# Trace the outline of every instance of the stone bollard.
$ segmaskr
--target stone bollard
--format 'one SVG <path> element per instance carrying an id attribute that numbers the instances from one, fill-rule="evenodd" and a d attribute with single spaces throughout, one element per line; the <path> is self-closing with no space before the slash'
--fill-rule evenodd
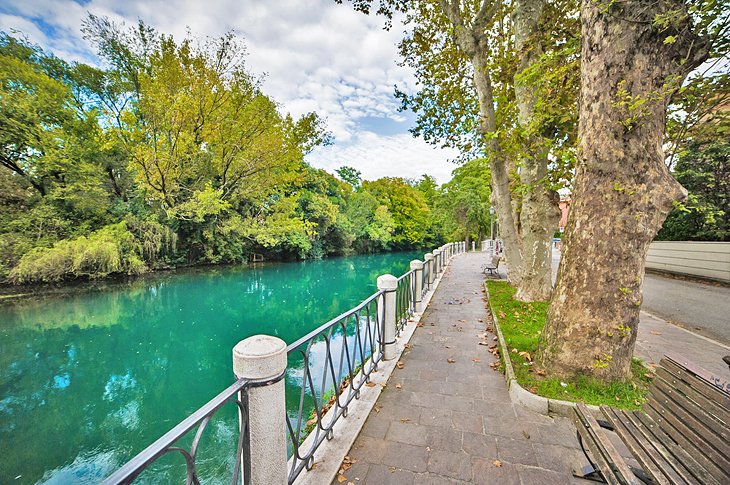
<path id="1" fill-rule="evenodd" d="M 414 292 L 415 290 L 414 298 L 415 306 L 414 311 L 420 313 L 424 311 L 422 298 L 423 288 L 423 271 L 424 265 L 423 261 L 418 260 L 414 260 L 410 262 L 410 269 L 414 271 L 413 277 L 415 278 Z"/>
<path id="2" fill-rule="evenodd" d="M 250 451 L 251 483 L 286 484 L 288 480 L 287 471 L 286 413 L 285 402 L 285 383 L 282 378 L 270 384 L 248 388 L 248 413 L 250 440 Z M 265 335 L 254 335 L 239 342 L 233 349 L 233 369 L 236 377 L 260 381 L 275 380 L 281 377 L 287 366 L 286 342 L 276 337 Z"/>
<path id="3" fill-rule="evenodd" d="M 475 251 L 475 241 L 472 241 L 472 249 L 470 250 Z"/>
<path id="4" fill-rule="evenodd" d="M 441 262 L 442 264 L 441 256 L 441 250 L 439 249 L 434 249 L 432 255 L 433 253 L 434 261 L 434 273 L 435 275 L 440 273 L 441 271 Z"/>
<path id="5" fill-rule="evenodd" d="M 385 293 L 380 298 L 381 312 L 383 325 L 382 326 L 382 335 L 384 351 L 384 360 L 393 360 L 396 356 L 396 300 L 397 278 L 389 274 L 385 274 L 377 278 L 377 288 Z"/>
<path id="6" fill-rule="evenodd" d="M 434 271 L 434 266 L 433 262 L 434 258 L 433 253 L 426 253 L 424 256 L 426 266 L 427 264 L 428 278 L 428 287 L 430 291 L 433 287 L 433 283 L 435 278 Z"/>

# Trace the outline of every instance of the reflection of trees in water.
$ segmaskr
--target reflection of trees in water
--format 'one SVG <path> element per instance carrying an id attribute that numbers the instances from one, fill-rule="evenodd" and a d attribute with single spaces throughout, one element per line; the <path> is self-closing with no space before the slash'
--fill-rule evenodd
<path id="1" fill-rule="evenodd" d="M 271 265 L 250 270 L 227 268 L 146 278 L 115 286 L 110 284 L 102 291 L 81 291 L 62 297 L 22 300 L 0 306 L 0 443 L 12 443 L 0 455 L 0 477 L 23 475 L 16 483 L 33 483 L 42 479 L 76 473 L 74 481 L 98 482 L 98 474 L 125 462 L 231 383 L 230 352 L 237 341 L 256 333 L 269 333 L 291 342 L 334 316 L 350 308 L 374 292 L 377 274 L 405 272 L 410 255 L 393 254 L 301 263 Z M 209 460 L 211 469 L 222 466 L 219 457 L 228 456 L 227 431 L 236 426 L 235 411 L 231 406 L 230 419 L 217 417 L 204 436 L 200 459 Z M 291 406 L 292 386 L 287 383 L 287 405 Z M 349 337 L 355 333 L 354 324 L 346 330 Z M 312 365 L 319 361 L 318 345 Z M 182 463 L 176 456 L 170 463 Z M 293 393 L 302 388 L 296 383 Z"/>

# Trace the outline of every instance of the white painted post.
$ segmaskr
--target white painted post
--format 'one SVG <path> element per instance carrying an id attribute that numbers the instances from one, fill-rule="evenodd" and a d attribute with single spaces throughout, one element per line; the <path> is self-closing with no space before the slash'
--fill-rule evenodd
<path id="1" fill-rule="evenodd" d="M 475 241 L 472 241 L 472 251 L 475 251 Z"/>
<path id="2" fill-rule="evenodd" d="M 251 483 L 261 483 L 285 485 L 287 481 L 287 460 L 285 390 L 285 381 L 282 379 L 274 383 L 258 387 L 253 387 L 248 390 L 248 417 L 250 437 Z M 276 337 L 265 335 L 254 335 L 239 342 L 233 349 L 233 369 L 236 377 L 263 381 L 276 379 L 282 375 L 287 365 L 286 342 Z"/>
<path id="3" fill-rule="evenodd" d="M 439 249 L 435 249 L 434 251 L 433 249 L 434 265 L 435 269 L 434 272 L 435 274 L 439 274 L 441 270 L 441 250 Z"/>
<path id="4" fill-rule="evenodd" d="M 414 296 L 415 306 L 414 311 L 418 313 L 422 313 L 424 309 L 423 308 L 423 303 L 422 299 L 423 287 L 422 283 L 423 273 L 423 269 L 424 265 L 423 261 L 418 260 L 414 260 L 410 262 L 410 269 L 414 271 L 415 284 L 414 287 L 415 294 Z"/>
<path id="5" fill-rule="evenodd" d="M 433 253 L 426 253 L 424 257 L 427 265 L 428 265 L 428 277 L 429 289 L 432 290 L 433 288 L 433 283 L 435 278 L 434 271 L 434 257 Z"/>
<path id="6" fill-rule="evenodd" d="M 385 274 L 377 278 L 377 288 L 385 293 L 381 297 L 380 302 L 382 306 L 382 317 L 383 325 L 382 329 L 384 352 L 384 360 L 393 360 L 396 356 L 396 300 L 397 278 L 389 274 Z"/>

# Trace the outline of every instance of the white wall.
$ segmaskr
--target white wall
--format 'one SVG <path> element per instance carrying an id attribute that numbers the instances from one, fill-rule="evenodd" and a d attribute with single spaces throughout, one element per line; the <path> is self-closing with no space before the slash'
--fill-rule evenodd
<path id="1" fill-rule="evenodd" d="M 730 282 L 730 242 L 654 241 L 649 248 L 646 264 L 647 268 L 714 279 L 723 281 Z"/>

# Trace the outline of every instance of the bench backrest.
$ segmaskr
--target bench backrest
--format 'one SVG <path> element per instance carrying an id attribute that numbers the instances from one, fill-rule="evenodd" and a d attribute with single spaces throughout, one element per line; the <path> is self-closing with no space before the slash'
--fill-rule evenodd
<path id="1" fill-rule="evenodd" d="M 496 269 L 497 267 L 498 269 L 501 258 L 501 256 L 499 255 L 493 255 L 491 259 L 491 263 Z"/>
<path id="2" fill-rule="evenodd" d="M 730 393 L 727 381 L 711 374 L 707 371 L 676 356 L 665 356 L 661 361 L 648 395 L 644 410 L 657 424 L 659 429 L 654 431 L 655 438 L 670 448 L 675 446 L 677 454 L 684 458 L 685 465 L 689 467 L 702 467 L 721 483 L 727 483 L 730 476 Z"/>

